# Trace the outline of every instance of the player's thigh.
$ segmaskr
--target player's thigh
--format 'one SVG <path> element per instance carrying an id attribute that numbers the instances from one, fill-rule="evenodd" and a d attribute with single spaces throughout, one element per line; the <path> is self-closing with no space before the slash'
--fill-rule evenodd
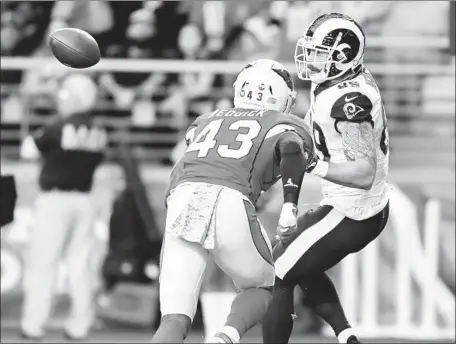
<path id="1" fill-rule="evenodd" d="M 216 263 L 212 258 L 208 260 L 202 287 L 202 291 L 209 292 L 232 291 L 236 291 L 232 280 Z"/>
<path id="2" fill-rule="evenodd" d="M 318 260 L 320 250 L 322 255 L 326 252 L 335 252 L 334 258 L 330 253 L 326 265 L 331 265 L 325 269 L 329 269 L 349 254 L 358 252 L 367 246 L 371 242 L 378 237 L 385 227 L 389 216 L 389 203 L 383 210 L 370 218 L 358 221 L 348 218 L 344 218 L 341 223 L 315 244 L 309 251 L 309 257 L 313 252 L 314 260 Z M 323 263 L 324 265 L 326 260 L 320 259 Z"/>
<path id="3" fill-rule="evenodd" d="M 380 235 L 386 226 L 389 216 L 389 202 L 382 211 L 375 215 L 365 220 L 357 221 L 346 218 L 342 223 L 343 227 L 336 231 L 337 239 L 339 240 L 341 253 L 346 255 L 358 252 L 366 247 L 366 246 Z"/>
<path id="4" fill-rule="evenodd" d="M 177 220 L 176 219 L 183 215 L 181 214 L 186 208 L 194 199 L 194 194 L 198 192 L 198 183 L 185 183 L 181 184 L 173 190 L 167 200 L 166 225 L 166 229 Z"/>
<path id="5" fill-rule="evenodd" d="M 162 248 L 160 263 L 160 275 L 159 279 L 160 285 L 160 303 L 162 316 L 169 314 L 184 314 L 193 319 L 195 314 L 201 286 L 203 279 L 208 257 L 208 253 L 201 245 L 184 240 L 165 233 Z"/>
<path id="6" fill-rule="evenodd" d="M 242 196 L 239 192 L 229 189 L 224 189 L 221 193 L 218 201 L 215 219 L 216 219 L 216 248 L 212 252 L 214 259 L 217 263 L 233 280 L 237 288 L 242 289 L 256 287 L 271 286 L 274 281 L 274 276 L 273 261 L 271 251 L 271 245 L 266 233 L 260 224 L 256 215 L 254 206 Z"/>
<path id="7" fill-rule="evenodd" d="M 295 283 L 303 276 L 307 276 L 323 272 L 333 267 L 349 254 L 360 251 L 380 234 L 385 225 L 387 217 L 387 208 L 372 218 L 361 221 L 356 221 L 345 217 L 341 213 L 329 206 L 324 206 L 305 214 L 298 219 L 299 232 L 292 242 L 285 243 L 281 242 L 275 247 L 274 254 L 276 261 L 276 272 L 279 278 Z"/>
<path id="8" fill-rule="evenodd" d="M 315 248 L 320 245 L 321 241 L 337 228 L 346 217 L 330 206 L 322 206 L 307 212 L 298 218 L 298 230 L 294 236 L 285 241 L 279 241 L 274 248 L 275 270 L 278 277 L 286 281 L 296 283 L 299 276 L 306 274 L 310 269 L 314 270 L 316 268 L 311 265 L 311 261 L 315 261 L 314 256 L 308 254 L 316 252 Z M 322 257 L 324 253 L 319 251 L 318 257 Z M 338 243 L 334 242 L 334 246 Z"/>

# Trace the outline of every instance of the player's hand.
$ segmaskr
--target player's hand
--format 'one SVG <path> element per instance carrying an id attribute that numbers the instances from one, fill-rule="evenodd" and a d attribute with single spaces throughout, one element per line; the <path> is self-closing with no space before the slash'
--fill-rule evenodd
<path id="1" fill-rule="evenodd" d="M 316 166 L 319 160 L 318 156 L 314 153 L 310 155 L 309 155 L 307 160 L 306 162 L 306 166 L 305 170 L 307 173 L 311 173 Z"/>
<path id="2" fill-rule="evenodd" d="M 278 223 L 277 234 L 278 238 L 282 241 L 287 239 L 291 237 L 295 233 L 297 229 L 297 217 L 298 211 L 296 205 L 292 203 L 283 204 Z"/>
<path id="3" fill-rule="evenodd" d="M 321 178 L 326 178 L 327 175 L 329 170 L 329 164 L 328 162 L 324 160 L 320 160 L 316 154 L 312 154 L 308 159 L 306 163 L 305 171 Z"/>

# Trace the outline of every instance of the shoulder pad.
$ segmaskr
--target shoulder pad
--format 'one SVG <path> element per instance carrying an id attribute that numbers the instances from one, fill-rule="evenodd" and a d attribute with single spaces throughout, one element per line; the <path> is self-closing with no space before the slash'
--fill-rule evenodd
<path id="1" fill-rule="evenodd" d="M 331 110 L 331 117 L 339 120 L 355 122 L 372 121 L 371 113 L 373 106 L 372 102 L 365 94 L 358 92 L 348 92 L 339 97 L 334 104 Z"/>
<path id="2" fill-rule="evenodd" d="M 313 142 L 311 134 L 310 135 L 311 130 L 303 119 L 294 115 L 286 115 L 283 120 L 280 125 L 283 126 L 287 126 L 292 127 L 297 134 L 303 139 L 304 147 L 305 151 L 312 151 L 313 147 Z"/>
<path id="3" fill-rule="evenodd" d="M 273 113 L 278 115 L 279 116 L 275 117 L 270 116 L 271 120 L 272 120 L 270 128 L 267 133 L 265 137 L 265 139 L 270 139 L 268 138 L 274 137 L 283 133 L 287 131 L 295 131 L 295 132 L 300 129 L 293 123 L 289 121 L 288 115 L 278 112 L 274 111 Z"/>
<path id="4" fill-rule="evenodd" d="M 217 110 L 209 113 L 205 113 L 198 116 L 192 123 L 189 127 L 188 129 L 190 129 L 198 126 L 203 123 L 204 123 L 204 121 L 209 119 Z"/>
<path id="5" fill-rule="evenodd" d="M 285 116 L 285 114 L 279 111 L 275 110 L 266 110 L 265 113 L 265 115 L 272 116 Z"/>

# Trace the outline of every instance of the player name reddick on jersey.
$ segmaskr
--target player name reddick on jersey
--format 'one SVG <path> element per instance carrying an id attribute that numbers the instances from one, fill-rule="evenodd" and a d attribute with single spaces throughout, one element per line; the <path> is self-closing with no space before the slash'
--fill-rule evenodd
<path id="1" fill-rule="evenodd" d="M 244 111 L 230 110 L 220 109 L 222 110 L 217 110 L 212 113 L 208 115 L 208 118 L 217 117 L 263 117 L 265 113 L 268 110 L 250 110 Z"/>
<path id="2" fill-rule="evenodd" d="M 313 131 L 314 142 L 320 159 L 334 163 L 342 163 L 348 161 L 344 153 L 342 136 L 337 129 L 337 123 L 340 119 L 334 112 L 339 111 L 342 120 L 353 121 L 365 120 L 371 123 L 374 130 L 377 164 L 376 173 L 373 185 L 370 190 L 365 190 L 343 186 L 323 179 L 321 181 L 323 199 L 320 204 L 329 204 L 350 218 L 357 220 L 369 218 L 383 209 L 387 205 L 389 188 L 387 181 L 389 159 L 388 134 L 384 109 L 379 91 L 372 77 L 367 71 L 363 70 L 352 78 L 319 90 L 313 84 L 311 92 L 311 107 L 308 113 Z"/>

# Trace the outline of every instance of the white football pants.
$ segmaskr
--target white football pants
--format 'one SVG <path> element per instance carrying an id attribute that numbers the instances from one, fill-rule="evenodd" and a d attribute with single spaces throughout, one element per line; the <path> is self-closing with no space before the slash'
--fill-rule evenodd
<path id="1" fill-rule="evenodd" d="M 209 256 L 213 259 L 218 266 L 231 278 L 238 289 L 242 289 L 273 286 L 274 280 L 274 272 L 271 245 L 266 233 L 261 226 L 255 214 L 255 209 L 245 196 L 235 190 L 225 187 L 214 186 L 214 192 L 219 192 L 215 204 L 209 205 L 214 207 L 210 221 L 214 221 L 215 229 L 214 234 L 215 248 L 206 250 L 200 243 L 190 241 L 172 234 L 176 230 L 169 228 L 174 225 L 174 220 L 187 210 L 189 205 L 198 213 L 198 207 L 208 207 L 204 202 L 194 203 L 198 199 L 197 191 L 203 183 L 186 183 L 179 186 L 173 191 L 168 199 L 168 208 L 165 235 L 162 250 L 160 278 L 160 299 L 162 316 L 169 314 L 184 314 L 193 319 L 196 311 L 201 285 Z M 194 222 L 190 220 L 178 222 L 187 227 L 181 232 L 190 233 L 187 237 L 192 237 L 192 231 L 200 231 L 200 228 L 192 228 Z M 208 192 L 210 187 L 203 192 Z"/>

